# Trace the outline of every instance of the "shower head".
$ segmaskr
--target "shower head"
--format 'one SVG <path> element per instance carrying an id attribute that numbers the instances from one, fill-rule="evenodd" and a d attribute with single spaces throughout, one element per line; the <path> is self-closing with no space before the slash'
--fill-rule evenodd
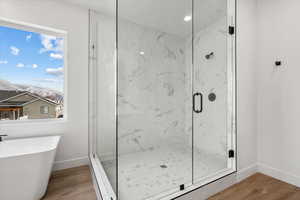
<path id="1" fill-rule="evenodd" d="M 208 61 L 210 59 L 214 56 L 214 52 L 212 52 L 206 55 L 205 56 L 205 57 Z"/>

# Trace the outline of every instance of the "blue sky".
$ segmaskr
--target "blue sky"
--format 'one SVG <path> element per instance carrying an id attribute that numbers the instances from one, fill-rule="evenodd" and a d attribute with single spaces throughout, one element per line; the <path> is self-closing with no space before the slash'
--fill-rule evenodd
<path id="1" fill-rule="evenodd" d="M 39 86 L 54 89 L 63 92 L 63 69 L 64 65 L 63 58 L 63 39 L 48 35 L 46 35 L 0 26 L 0 79 L 9 81 L 14 83 Z"/>

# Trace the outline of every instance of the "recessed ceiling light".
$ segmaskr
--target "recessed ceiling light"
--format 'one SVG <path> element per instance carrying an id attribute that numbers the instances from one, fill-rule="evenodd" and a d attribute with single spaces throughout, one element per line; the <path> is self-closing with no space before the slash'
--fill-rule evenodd
<path id="1" fill-rule="evenodd" d="M 187 22 L 192 20 L 192 16 L 190 15 L 188 15 L 184 17 L 184 21 Z"/>
<path id="2" fill-rule="evenodd" d="M 140 55 L 144 55 L 145 53 L 146 52 L 140 51 Z"/>

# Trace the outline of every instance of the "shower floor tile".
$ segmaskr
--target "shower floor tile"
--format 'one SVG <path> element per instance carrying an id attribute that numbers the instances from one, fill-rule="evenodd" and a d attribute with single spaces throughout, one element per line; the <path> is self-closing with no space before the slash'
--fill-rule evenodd
<path id="1" fill-rule="evenodd" d="M 170 146 L 155 148 L 154 150 L 134 153 L 123 155 L 119 157 L 119 190 L 120 200 L 144 200 L 171 190 L 179 190 L 179 186 L 182 184 L 190 185 L 192 181 L 192 152 L 190 147 L 176 147 L 176 145 L 170 145 Z M 219 156 L 208 154 L 204 152 L 196 151 L 194 159 L 195 169 L 194 173 L 196 179 L 212 174 L 227 167 L 226 159 Z M 114 161 L 104 161 L 102 164 L 110 180 L 112 180 L 111 184 L 116 186 L 114 178 L 115 169 L 115 165 Z"/>

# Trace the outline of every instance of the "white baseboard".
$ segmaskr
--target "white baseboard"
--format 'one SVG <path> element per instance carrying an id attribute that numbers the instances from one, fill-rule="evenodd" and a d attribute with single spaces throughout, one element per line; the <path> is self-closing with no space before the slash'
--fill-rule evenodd
<path id="1" fill-rule="evenodd" d="M 295 186 L 300 187 L 300 177 L 298 177 L 285 171 L 280 170 L 269 166 L 261 163 L 259 163 L 258 166 L 258 171 L 262 173 L 275 178 L 293 185 L 297 185 Z"/>
<path id="2" fill-rule="evenodd" d="M 53 171 L 55 171 L 65 169 L 76 167 L 82 166 L 85 165 L 89 165 L 89 161 L 88 157 L 79 157 L 81 158 L 69 159 L 71 160 L 58 161 L 54 162 Z"/>
<path id="3" fill-rule="evenodd" d="M 245 179 L 258 172 L 258 167 L 256 163 L 254 164 L 253 164 L 249 166 L 242 169 L 238 170 L 236 178 L 237 180 L 237 182 L 239 182 Z"/>
<path id="4" fill-rule="evenodd" d="M 257 163 L 259 164 L 254 164 L 245 168 L 238 170 L 237 175 L 237 182 L 239 182 L 254 174 L 258 172 L 272 177 L 288 183 L 294 185 L 298 187 L 300 187 L 300 177 L 294 175 L 284 171 L 277 169 L 261 163 Z"/>

